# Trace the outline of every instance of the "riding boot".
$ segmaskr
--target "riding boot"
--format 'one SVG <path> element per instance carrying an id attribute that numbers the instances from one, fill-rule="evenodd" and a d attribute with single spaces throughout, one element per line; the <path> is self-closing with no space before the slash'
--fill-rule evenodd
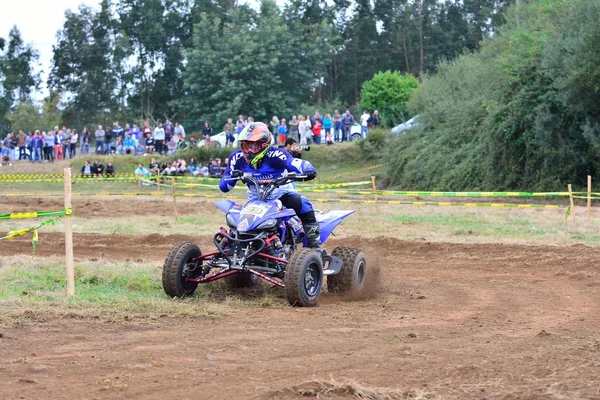
<path id="1" fill-rule="evenodd" d="M 320 236 L 321 232 L 320 231 L 320 227 L 319 223 L 313 223 L 309 224 L 304 224 L 304 228 L 307 241 L 307 247 L 316 249 L 320 251 L 320 243 L 321 245 Z"/>

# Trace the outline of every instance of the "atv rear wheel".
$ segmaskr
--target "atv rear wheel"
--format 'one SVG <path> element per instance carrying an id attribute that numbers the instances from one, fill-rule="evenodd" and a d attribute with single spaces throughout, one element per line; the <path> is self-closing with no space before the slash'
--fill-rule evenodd
<path id="1" fill-rule="evenodd" d="M 340 258 L 344 263 L 338 275 L 331 275 L 327 276 L 327 288 L 330 293 L 359 295 L 365 289 L 367 276 L 366 261 L 364 254 L 361 250 L 352 248 L 340 247 L 336 247 L 333 251 L 331 255 Z"/>
<path id="2" fill-rule="evenodd" d="M 184 269 L 191 259 L 201 256 L 200 248 L 195 244 L 188 242 L 179 242 L 174 245 L 165 260 L 163 267 L 162 280 L 163 288 L 166 294 L 172 298 L 177 297 L 179 298 L 192 295 L 198 286 L 198 283 L 190 282 L 185 282 Z"/>
<path id="3" fill-rule="evenodd" d="M 293 253 L 286 267 L 284 282 L 285 282 L 285 296 L 291 306 L 307 307 L 311 307 L 316 305 L 322 289 L 323 281 L 323 267 L 321 255 L 316 250 L 308 248 L 303 248 Z"/>
<path id="4" fill-rule="evenodd" d="M 254 287 L 259 284 L 259 278 L 258 276 L 248 272 L 241 271 L 236 274 L 229 276 L 225 277 L 224 279 L 229 289 L 247 288 Z"/>

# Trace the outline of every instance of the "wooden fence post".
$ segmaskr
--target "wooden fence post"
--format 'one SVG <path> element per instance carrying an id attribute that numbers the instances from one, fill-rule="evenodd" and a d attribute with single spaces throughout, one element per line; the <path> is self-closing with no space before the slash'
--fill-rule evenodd
<path id="1" fill-rule="evenodd" d="M 573 218 L 573 223 L 575 231 L 576 233 L 577 231 L 577 225 L 575 213 L 574 202 L 572 192 L 572 185 L 570 184 L 568 184 L 568 189 L 569 193 L 571 210 L 571 214 Z"/>
<path id="2" fill-rule="evenodd" d="M 71 216 L 65 216 L 65 251 L 66 267 L 67 289 L 67 295 L 71 296 L 75 294 L 74 272 L 73 246 L 72 223 Z M 64 168 L 64 205 L 65 211 L 68 209 L 72 209 L 71 174 L 71 168 Z"/>
<path id="3" fill-rule="evenodd" d="M 172 191 L 173 203 L 174 213 L 176 221 L 178 221 L 178 214 L 176 204 L 175 185 L 174 179 L 172 176 L 171 181 L 171 187 Z"/>
<path id="4" fill-rule="evenodd" d="M 375 193 L 377 189 L 376 187 L 376 184 L 375 179 L 376 181 L 376 176 L 372 175 L 371 177 L 372 185 L 372 189 Z M 374 196 L 374 200 L 377 201 L 378 199 L 376 193 Z"/>
<path id="5" fill-rule="evenodd" d="M 587 195 L 587 220 L 588 224 L 590 222 L 591 214 L 591 197 L 592 183 L 592 179 L 591 175 L 587 175 L 587 190 L 588 188 Z"/>

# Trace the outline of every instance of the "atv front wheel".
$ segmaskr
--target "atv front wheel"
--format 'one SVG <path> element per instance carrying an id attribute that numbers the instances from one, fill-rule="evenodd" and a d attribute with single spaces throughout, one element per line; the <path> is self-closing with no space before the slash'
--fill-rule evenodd
<path id="1" fill-rule="evenodd" d="M 285 282 L 285 296 L 291 306 L 307 307 L 311 307 L 316 305 L 322 289 L 323 281 L 323 266 L 321 256 L 317 251 L 309 248 L 304 248 L 294 252 L 291 257 L 286 267 L 284 282 Z"/>
<path id="2" fill-rule="evenodd" d="M 260 278 L 256 275 L 245 271 L 242 271 L 230 276 L 225 277 L 224 279 L 229 289 L 248 288 L 257 286 Z"/>
<path id="3" fill-rule="evenodd" d="M 198 283 L 190 282 L 185 281 L 184 269 L 191 260 L 202 255 L 200 249 L 196 244 L 188 242 L 179 242 L 173 246 L 165 260 L 163 267 L 162 280 L 163 288 L 166 294 L 172 298 L 177 297 L 179 298 L 192 295 L 198 286 Z"/>
<path id="4" fill-rule="evenodd" d="M 331 275 L 327 276 L 327 288 L 330 293 L 345 294 L 350 294 L 354 295 L 360 293 L 365 289 L 367 276 L 366 260 L 363 252 L 357 249 L 342 247 L 336 247 L 333 251 L 331 255 L 340 258 L 344 263 L 338 275 Z"/>

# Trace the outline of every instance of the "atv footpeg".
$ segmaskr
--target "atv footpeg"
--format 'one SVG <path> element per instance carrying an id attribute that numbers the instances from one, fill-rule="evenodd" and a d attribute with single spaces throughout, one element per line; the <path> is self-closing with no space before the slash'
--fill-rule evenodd
<path id="1" fill-rule="evenodd" d="M 334 256 L 326 255 L 323 260 L 327 263 L 327 267 L 323 269 L 323 274 L 326 275 L 334 275 L 338 274 L 343 266 L 343 261 L 339 258 Z"/>

